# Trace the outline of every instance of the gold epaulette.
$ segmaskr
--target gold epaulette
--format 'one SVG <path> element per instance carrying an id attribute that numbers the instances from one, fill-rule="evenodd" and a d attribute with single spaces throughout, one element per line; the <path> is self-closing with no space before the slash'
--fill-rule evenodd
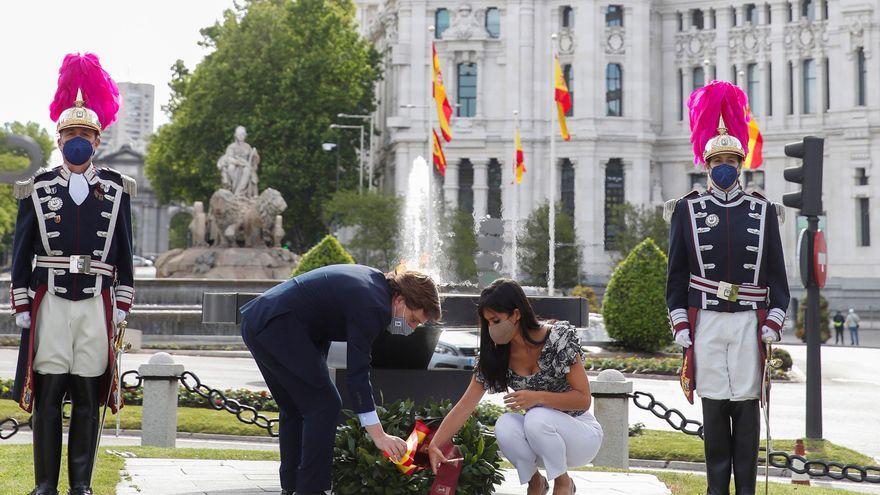
<path id="1" fill-rule="evenodd" d="M 780 203 L 770 202 L 775 207 L 779 225 L 780 224 L 784 224 L 786 216 L 785 210 L 785 206 Z"/>
<path id="2" fill-rule="evenodd" d="M 120 178 L 122 182 L 123 191 L 131 197 L 137 196 L 137 184 L 135 179 L 109 167 L 101 167 L 100 170 L 105 171 L 112 173 Z"/>
<path id="3" fill-rule="evenodd" d="M 670 221 L 676 205 L 678 200 L 679 199 L 672 199 L 665 202 L 663 212 L 663 217 L 666 222 Z"/>

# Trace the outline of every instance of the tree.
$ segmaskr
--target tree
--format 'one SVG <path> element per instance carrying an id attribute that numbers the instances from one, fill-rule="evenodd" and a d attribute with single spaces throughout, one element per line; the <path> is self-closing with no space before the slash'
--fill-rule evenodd
<path id="1" fill-rule="evenodd" d="M 668 253 L 668 238 L 669 226 L 663 217 L 662 209 L 651 206 L 637 206 L 630 203 L 625 203 L 615 207 L 612 211 L 612 220 L 611 225 L 616 235 L 613 245 L 613 250 L 618 261 L 622 259 L 646 238 L 652 238 L 660 250 L 664 253 Z"/>
<path id="2" fill-rule="evenodd" d="M 522 233 L 518 239 L 519 265 L 524 273 L 525 285 L 547 286 L 549 251 L 549 207 L 544 203 L 529 215 Z M 573 218 L 562 210 L 561 204 L 556 203 L 555 235 L 556 249 L 555 281 L 557 287 L 574 287 L 580 281 L 581 251 L 576 236 Z"/>
<path id="3" fill-rule="evenodd" d="M 829 308 L 829 304 L 826 298 L 820 295 L 820 312 L 819 319 L 820 341 L 823 343 L 829 340 L 831 336 L 831 318 Z M 805 295 L 798 304 L 795 336 L 806 343 L 807 337 L 805 330 L 805 311 L 808 305 L 808 297 Z"/>
<path id="4" fill-rule="evenodd" d="M 651 238 L 647 238 L 634 248 L 625 259 L 615 269 L 608 284 L 603 302 L 603 317 L 609 336 L 630 349 L 653 352 L 672 342 L 665 297 L 667 258 Z"/>
<path id="5" fill-rule="evenodd" d="M 354 133 L 339 133 L 328 128 L 340 112 L 367 114 L 373 110 L 374 85 L 380 76 L 378 53 L 356 32 L 353 3 L 349 0 L 250 0 L 225 13 L 222 20 L 202 31 L 204 46 L 215 49 L 192 72 L 179 61 L 172 67 L 171 98 L 165 109 L 172 121 L 158 130 L 146 152 L 146 172 L 161 202 L 206 200 L 221 183 L 216 163 L 231 138 L 237 124 L 248 128 L 248 141 L 259 150 L 261 161 L 259 173 L 260 188 L 272 187 L 280 191 L 288 204 L 284 227 L 293 249 L 301 249 L 319 240 L 327 232 L 321 220 L 322 205 L 336 189 L 336 157 L 322 151 L 321 143 L 332 140 L 341 144 L 342 160 L 348 171 L 354 171 Z M 344 173 L 344 188 L 356 185 L 356 173 Z"/>
<path id="6" fill-rule="evenodd" d="M 353 264 L 355 262 L 351 255 L 346 251 L 336 238 L 331 235 L 327 235 L 316 245 L 304 254 L 297 266 L 292 273 L 294 277 L 307 272 L 324 266 L 336 264 Z"/>
<path id="7" fill-rule="evenodd" d="M 16 122 L 6 122 L 0 129 L 0 171 L 13 171 L 26 169 L 29 165 L 28 160 L 21 150 L 12 150 L 5 146 L 5 136 L 11 134 L 30 136 L 37 142 L 43 154 L 43 167 L 47 164 L 50 155 L 55 148 L 55 144 L 48 132 L 38 124 L 33 122 L 24 123 Z M 11 246 L 18 207 L 18 203 L 13 193 L 13 188 L 11 184 L 0 184 L 0 249 L 6 250 Z"/>
<path id="8" fill-rule="evenodd" d="M 324 205 L 323 220 L 329 226 L 353 227 L 355 231 L 354 237 L 347 244 L 348 249 L 357 252 L 360 262 L 367 265 L 392 270 L 396 251 L 399 232 L 401 199 L 395 195 L 372 193 L 359 194 L 354 191 L 339 191 Z"/>
<path id="9" fill-rule="evenodd" d="M 443 232 L 447 233 L 443 245 L 443 251 L 448 261 L 451 274 L 455 277 L 457 282 L 471 281 L 476 282 L 478 273 L 476 264 L 477 242 L 473 215 L 465 210 L 447 207 L 445 214 L 442 219 Z"/>

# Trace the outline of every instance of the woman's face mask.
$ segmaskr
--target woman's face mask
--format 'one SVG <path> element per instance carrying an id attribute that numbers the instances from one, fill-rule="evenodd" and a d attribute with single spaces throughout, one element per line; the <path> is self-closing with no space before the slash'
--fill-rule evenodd
<path id="1" fill-rule="evenodd" d="M 518 325 L 514 322 L 512 316 L 507 319 L 499 322 L 498 323 L 489 325 L 489 331 L 490 337 L 495 344 L 500 345 L 506 345 L 512 340 L 517 330 Z"/>

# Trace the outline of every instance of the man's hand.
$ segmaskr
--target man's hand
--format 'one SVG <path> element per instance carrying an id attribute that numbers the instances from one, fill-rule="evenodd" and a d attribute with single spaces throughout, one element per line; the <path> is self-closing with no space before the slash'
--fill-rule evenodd
<path id="1" fill-rule="evenodd" d="M 31 320 L 31 316 L 29 311 L 25 311 L 16 314 L 15 317 L 16 321 L 16 325 L 20 328 L 30 328 L 32 322 Z"/>
<path id="2" fill-rule="evenodd" d="M 675 335 L 674 339 L 675 343 L 684 348 L 688 348 L 693 344 L 689 334 L 689 330 L 683 329 L 678 331 Z"/>
<path id="3" fill-rule="evenodd" d="M 114 323 L 115 325 L 119 325 L 122 321 L 125 321 L 127 316 L 127 312 L 123 310 L 119 309 L 116 309 L 114 315 Z"/>
<path id="4" fill-rule="evenodd" d="M 383 432 L 377 435 L 372 438 L 376 446 L 379 450 L 388 454 L 393 461 L 398 461 L 403 457 L 406 452 L 407 448 L 406 442 L 400 438 L 393 436 L 387 434 Z"/>
<path id="5" fill-rule="evenodd" d="M 772 343 L 779 342 L 780 338 L 777 332 L 771 328 L 765 325 L 762 329 L 762 341 L 766 343 Z"/>
<path id="6" fill-rule="evenodd" d="M 505 405 L 513 411 L 529 410 L 534 407 L 542 405 L 542 399 L 541 401 L 542 392 L 530 390 L 520 390 L 504 396 Z"/>

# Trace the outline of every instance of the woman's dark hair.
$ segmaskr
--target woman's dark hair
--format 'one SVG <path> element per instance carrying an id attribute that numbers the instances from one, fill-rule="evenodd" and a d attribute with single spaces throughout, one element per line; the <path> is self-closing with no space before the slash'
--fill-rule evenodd
<path id="1" fill-rule="evenodd" d="M 498 279 L 482 291 L 478 303 L 477 309 L 480 325 L 480 351 L 478 369 L 486 381 L 485 385 L 491 390 L 502 391 L 507 390 L 507 374 L 509 366 L 510 350 L 510 344 L 498 345 L 492 341 L 489 332 L 489 323 L 484 314 L 485 309 L 505 314 L 513 314 L 514 310 L 519 309 L 521 317 L 519 324 L 519 329 L 525 340 L 539 346 L 544 342 L 532 339 L 528 332 L 539 329 L 540 325 L 534 311 L 523 290 L 516 281 L 509 279 Z"/>

